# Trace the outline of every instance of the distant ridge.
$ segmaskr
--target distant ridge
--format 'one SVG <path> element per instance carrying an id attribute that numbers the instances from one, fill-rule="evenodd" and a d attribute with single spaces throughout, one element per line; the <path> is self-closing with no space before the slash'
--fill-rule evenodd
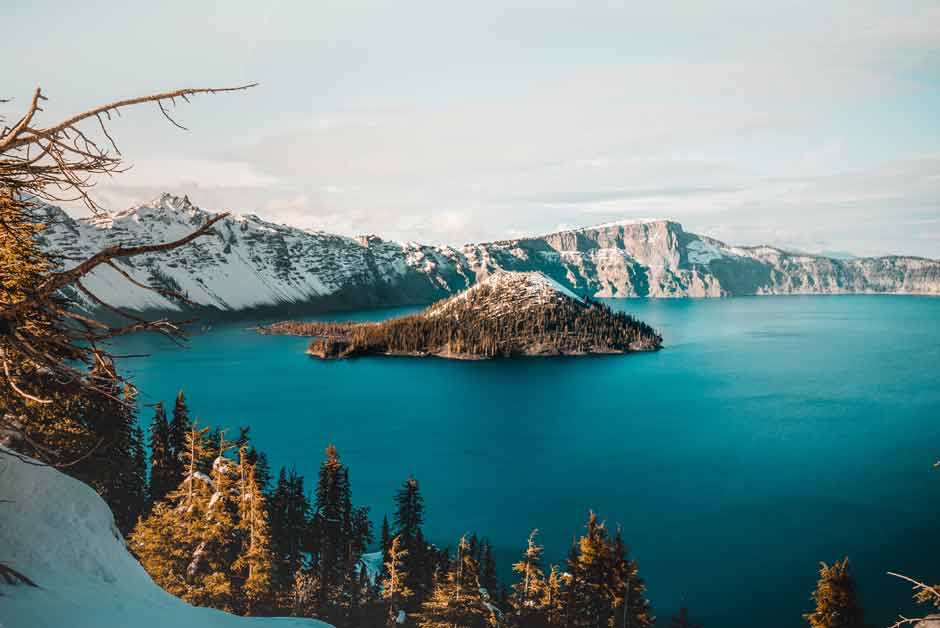
<path id="1" fill-rule="evenodd" d="M 577 294 L 595 297 L 707 297 L 777 294 L 832 294 L 865 293 L 940 294 L 940 261 L 900 256 L 842 259 L 784 251 L 773 246 L 735 247 L 709 237 L 686 232 L 679 223 L 664 219 L 625 220 L 592 227 L 572 228 L 544 235 L 453 247 L 394 242 L 375 236 L 347 237 L 271 223 L 250 214 L 225 218 L 207 235 L 191 245 L 160 256 L 143 256 L 121 263 L 124 270 L 139 281 L 163 284 L 185 293 L 191 301 L 209 312 L 236 313 L 309 308 L 317 311 L 427 303 L 459 291 L 499 271 L 538 271 Z M 56 207 L 45 206 L 49 224 L 40 243 L 68 265 L 110 244 L 165 241 L 189 232 L 213 215 L 193 204 L 188 197 L 164 194 L 148 203 L 88 219 L 73 219 Z M 179 310 L 179 305 L 151 292 L 130 285 L 112 269 L 104 267 L 88 278 L 88 287 L 114 305 L 137 310 Z"/>

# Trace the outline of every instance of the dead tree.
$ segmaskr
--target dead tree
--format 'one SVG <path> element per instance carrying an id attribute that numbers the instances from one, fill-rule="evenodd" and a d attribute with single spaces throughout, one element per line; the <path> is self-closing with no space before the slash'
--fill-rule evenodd
<path id="1" fill-rule="evenodd" d="M 0 121 L 0 281 L 0 399 L 16 397 L 22 405 L 53 403 L 43 392 L 47 384 L 76 386 L 80 389 L 109 396 L 115 381 L 123 381 L 113 368 L 113 357 L 103 344 L 112 338 L 142 331 L 155 331 L 178 343 L 184 339 L 182 324 L 189 321 L 149 320 L 108 303 L 90 290 L 83 279 L 100 267 L 107 266 L 133 285 L 186 304 L 184 296 L 164 287 L 147 285 L 136 280 L 116 263 L 134 255 L 160 253 L 181 247 L 212 231 L 213 226 L 229 214 L 222 213 L 208 219 L 191 233 L 175 241 L 131 246 L 113 245 L 67 269 L 37 247 L 35 238 L 44 226 L 42 212 L 38 211 L 43 202 L 83 202 L 93 213 L 101 210 L 90 193 L 98 177 L 121 173 L 127 168 L 107 123 L 124 108 L 151 103 L 177 128 L 186 130 L 170 114 L 178 99 L 189 102 L 190 96 L 247 90 L 256 84 L 222 88 L 187 88 L 116 101 L 88 110 L 46 127 L 38 122 L 45 97 L 37 87 L 23 116 L 10 126 Z M 0 442 L 13 440 L 11 434 L 23 433 L 22 418 L 0 402 Z M 75 307 L 77 294 L 121 323 L 110 324 Z"/>

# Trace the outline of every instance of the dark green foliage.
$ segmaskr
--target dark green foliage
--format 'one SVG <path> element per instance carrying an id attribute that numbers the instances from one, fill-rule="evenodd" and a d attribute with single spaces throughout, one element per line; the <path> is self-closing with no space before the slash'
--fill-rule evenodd
<path id="1" fill-rule="evenodd" d="M 181 457 L 186 448 L 186 440 L 191 424 L 188 407 L 186 403 L 184 393 L 180 390 L 175 401 L 172 419 L 169 425 L 169 441 L 173 464 L 173 475 L 175 479 L 174 486 L 181 480 L 183 474 Z"/>
<path id="2" fill-rule="evenodd" d="M 150 427 L 150 490 L 152 502 L 161 502 L 168 493 L 178 485 L 178 462 L 175 458 L 170 442 L 170 431 L 164 407 L 162 402 L 158 402 L 154 408 L 155 412 Z"/>
<path id="3" fill-rule="evenodd" d="M 603 303 L 587 303 L 566 297 L 547 299 L 506 315 L 495 315 L 490 305 L 500 294 L 488 285 L 481 286 L 429 308 L 421 313 L 380 322 L 358 323 L 336 323 L 287 321 L 264 328 L 263 332 L 313 336 L 309 353 L 324 358 L 349 357 L 360 355 L 389 354 L 496 357 L 617 352 L 659 349 L 662 339 L 651 327 L 627 314 L 613 311 Z"/>
<path id="4" fill-rule="evenodd" d="M 145 508 L 146 475 L 137 468 L 142 447 L 136 440 L 138 434 L 136 406 L 132 392 L 116 385 L 100 394 L 86 396 L 84 405 L 85 421 L 97 436 L 97 441 L 93 449 L 70 470 L 73 474 L 92 486 L 110 506 L 118 529 L 124 534 L 128 534 Z"/>
<path id="5" fill-rule="evenodd" d="M 361 555 L 372 540 L 372 530 L 367 508 L 355 508 L 352 503 L 348 469 L 342 465 L 336 448 L 331 444 L 326 448 L 326 458 L 321 464 L 315 495 L 313 515 L 310 522 L 311 541 L 310 546 L 311 560 L 308 570 L 315 588 L 313 592 L 313 608 L 316 615 L 340 626 L 349 626 L 359 612 L 366 592 L 358 586 Z"/>
<path id="6" fill-rule="evenodd" d="M 294 582 L 295 576 L 305 565 L 303 553 L 309 544 L 309 520 L 311 508 L 304 490 L 304 478 L 291 469 L 289 473 L 282 467 L 269 504 L 272 542 L 275 559 L 275 567 L 274 572 L 275 588 L 279 593 L 282 608 L 289 608 L 288 593 Z"/>
<path id="7" fill-rule="evenodd" d="M 410 475 L 395 496 L 396 508 L 393 519 L 395 527 L 392 535 L 401 537 L 402 545 L 407 551 L 403 570 L 408 574 L 405 585 L 415 593 L 404 606 L 410 611 L 417 609 L 430 592 L 434 570 L 433 552 L 429 550 L 421 527 L 424 521 L 424 503 L 417 480 Z"/>

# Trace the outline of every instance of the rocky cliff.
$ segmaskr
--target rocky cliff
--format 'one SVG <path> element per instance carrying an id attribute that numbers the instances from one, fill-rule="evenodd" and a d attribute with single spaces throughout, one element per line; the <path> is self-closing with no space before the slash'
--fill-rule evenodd
<path id="1" fill-rule="evenodd" d="M 185 293 L 192 302 L 213 310 L 237 312 L 267 307 L 306 306 L 323 310 L 430 302 L 463 289 L 499 270 L 540 272 L 580 295 L 600 297 L 711 297 L 739 295 L 881 293 L 940 294 L 940 260 L 895 256 L 844 260 L 789 252 L 769 246 L 735 247 L 706 236 L 686 232 L 679 223 L 667 220 L 625 221 L 532 237 L 452 247 L 386 241 L 376 236 L 347 237 L 275 224 L 251 215 L 226 217 L 209 234 L 189 246 L 158 256 L 140 256 L 121 264 L 137 280 L 165 285 Z M 207 220 L 211 214 L 182 198 L 166 194 L 147 204 L 89 219 L 75 220 L 57 208 L 46 207 L 49 225 L 41 242 L 46 249 L 58 255 L 66 266 L 110 244 L 165 241 L 182 236 Z M 86 284 L 112 304 L 139 310 L 176 310 L 179 306 L 156 294 L 131 286 L 110 268 L 99 270 Z"/>

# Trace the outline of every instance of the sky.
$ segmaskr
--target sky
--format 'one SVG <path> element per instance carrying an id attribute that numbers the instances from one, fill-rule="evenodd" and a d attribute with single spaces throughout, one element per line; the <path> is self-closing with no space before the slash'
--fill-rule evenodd
<path id="1" fill-rule="evenodd" d="M 903 254 L 940 258 L 940 2 L 904 1 L 538 2 L 419 2 L 295 1 L 29 1 L 5 6 L 4 58 L 22 60 L 4 66 L 2 110 L 9 118 L 23 109 L 36 85 L 50 98 L 43 113 L 45 122 L 115 99 L 179 87 L 260 84 L 244 93 L 199 97 L 173 112 L 189 132 L 170 126 L 153 105 L 127 111 L 110 128 L 132 170 L 99 182 L 95 194 L 103 206 L 119 210 L 167 191 L 187 195 L 200 207 L 256 214 L 271 221 L 350 235 L 373 233 L 387 238 L 459 245 L 631 218 L 670 218 L 693 230 L 739 245 L 769 244 L 811 252 L 864 255 Z"/>

